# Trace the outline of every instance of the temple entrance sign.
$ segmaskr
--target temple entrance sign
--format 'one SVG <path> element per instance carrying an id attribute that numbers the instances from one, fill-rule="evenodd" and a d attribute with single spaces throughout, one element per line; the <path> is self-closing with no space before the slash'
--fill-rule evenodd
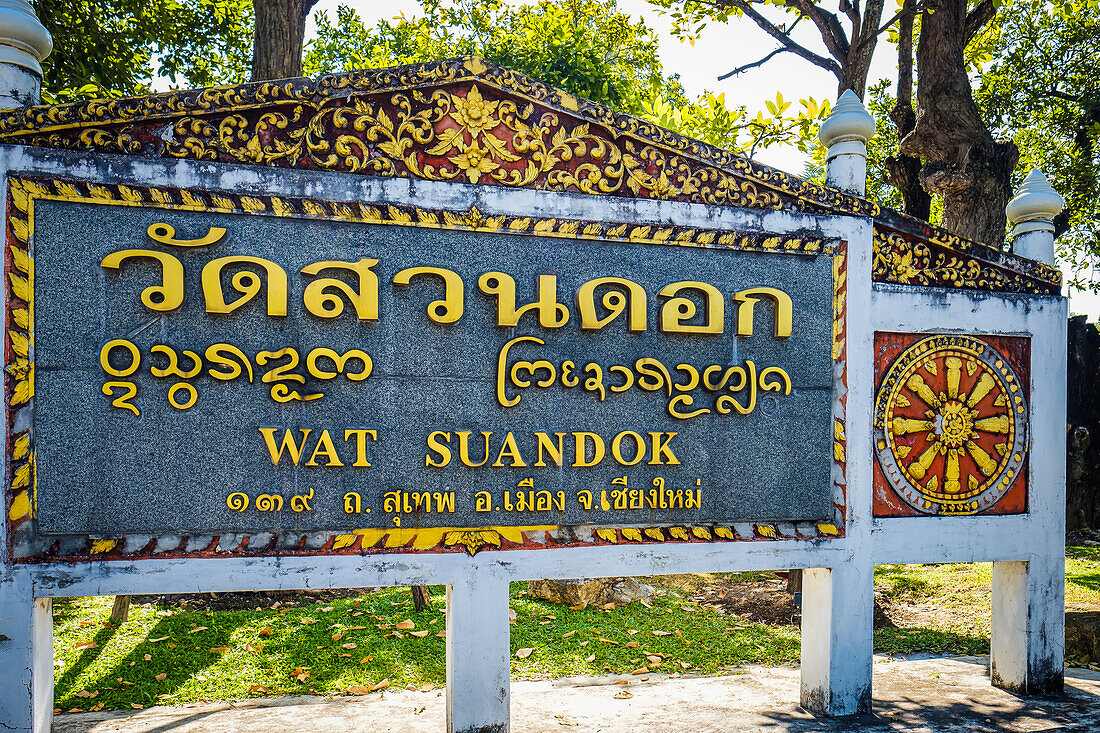
<path id="1" fill-rule="evenodd" d="M 862 199 L 868 117 L 856 99 L 843 98 L 821 134 L 829 150 L 828 187 L 810 184 L 471 57 L 377 71 L 19 110 L 0 118 L 0 161 L 6 205 L 6 483 L 0 578 L 0 656 L 16 673 L 0 682 L 0 712 L 15 730 L 48 730 L 52 705 L 50 598 L 78 595 L 447 584 L 448 723 L 452 732 L 508 729 L 508 582 L 530 579 L 805 567 L 802 705 L 822 714 L 847 715 L 870 706 L 874 564 L 994 560 L 993 681 L 1023 693 L 1060 690 L 1066 310 L 1056 269 L 952 235 Z M 1039 252 L 1049 234 L 1033 211 L 1016 240 Z"/>

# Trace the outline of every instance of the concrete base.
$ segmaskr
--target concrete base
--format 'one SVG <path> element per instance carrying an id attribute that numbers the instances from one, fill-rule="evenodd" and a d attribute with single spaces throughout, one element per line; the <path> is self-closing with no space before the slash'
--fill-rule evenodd
<path id="1" fill-rule="evenodd" d="M 1068 669 L 1066 696 L 1023 699 L 989 686 L 986 656 L 914 661 L 895 661 L 879 658 L 874 665 L 876 698 L 871 713 L 859 717 L 835 720 L 816 718 L 794 704 L 800 686 L 797 667 L 747 668 L 744 673 L 717 678 L 675 679 L 660 676 L 563 680 L 513 683 L 511 708 L 515 729 L 529 733 L 670 731 L 859 731 L 866 733 L 907 730 L 947 733 L 982 730 L 1045 731 L 1064 729 L 1100 731 L 1100 673 Z M 152 708 L 138 712 L 58 715 L 55 733 L 132 733 L 170 730 L 174 733 L 230 733 L 258 729 L 268 733 L 300 733 L 365 730 L 375 733 L 436 733 L 443 728 L 445 717 L 444 692 L 387 691 L 383 694 L 343 698 L 305 697 L 251 700 L 243 703 Z"/>
<path id="2" fill-rule="evenodd" d="M 24 733 L 49 733 L 53 702 L 53 630 L 52 601 L 48 599 L 33 599 L 30 580 L 23 578 L 0 580 L 0 683 L 0 730 Z"/>

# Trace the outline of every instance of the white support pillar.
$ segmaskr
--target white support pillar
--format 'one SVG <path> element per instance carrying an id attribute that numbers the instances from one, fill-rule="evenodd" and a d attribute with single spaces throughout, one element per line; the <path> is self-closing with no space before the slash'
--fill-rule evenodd
<path id="1" fill-rule="evenodd" d="M 990 674 L 993 685 L 1018 694 L 1029 695 L 1059 693 L 1063 691 L 1064 644 L 1064 557 L 1060 552 L 1058 557 L 1037 558 L 1026 562 L 994 562 L 992 589 L 993 603 Z"/>
<path id="2" fill-rule="evenodd" d="M 33 599 L 30 580 L 23 576 L 0 578 L 0 686 L 0 730 L 24 733 L 49 733 L 53 720 L 53 635 L 52 603 L 50 599 Z"/>
<path id="3" fill-rule="evenodd" d="M 819 130 L 819 139 L 827 149 L 826 170 L 826 185 L 861 197 L 866 194 L 867 144 L 875 132 L 875 121 L 852 90 L 846 90 L 834 106 L 831 113 Z"/>
<path id="4" fill-rule="evenodd" d="M 850 563 L 838 567 L 808 569 L 803 572 L 801 666 L 801 706 L 816 715 L 843 716 L 867 712 L 871 707 L 872 658 L 873 654 L 873 565 L 854 558 Z"/>
<path id="5" fill-rule="evenodd" d="M 1015 196 L 1006 207 L 1006 214 L 1013 228 L 1009 236 L 1012 241 L 1012 247 L 1015 254 L 1054 266 L 1054 228 L 1053 220 L 1065 206 L 1064 199 L 1054 190 L 1043 172 L 1034 168 L 1026 177 Z"/>
<path id="6" fill-rule="evenodd" d="M 507 579 L 478 577 L 473 572 L 461 582 L 447 587 L 446 602 L 446 665 L 447 733 L 505 733 L 509 732 L 510 674 L 509 584 Z"/>
<path id="7" fill-rule="evenodd" d="M 0 0 L 0 111 L 16 109 L 37 104 L 40 100 L 41 82 L 43 71 L 40 64 L 52 51 L 52 38 L 37 18 L 29 0 Z"/>

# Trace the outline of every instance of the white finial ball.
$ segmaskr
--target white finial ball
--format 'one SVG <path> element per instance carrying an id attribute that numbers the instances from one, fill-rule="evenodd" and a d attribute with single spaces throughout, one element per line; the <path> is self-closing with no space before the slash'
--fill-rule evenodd
<path id="1" fill-rule="evenodd" d="M 873 137 L 876 126 L 875 121 L 852 90 L 846 90 L 834 106 L 829 116 L 819 130 L 819 139 L 827 149 L 840 142 L 856 141 L 865 143 Z"/>
<path id="2" fill-rule="evenodd" d="M 1055 191 L 1042 171 L 1034 168 L 1025 178 L 1016 195 L 1006 206 L 1006 216 L 1013 225 L 1025 222 L 1042 221 L 1052 221 L 1064 208 L 1065 202 L 1062 196 Z"/>
<path id="3" fill-rule="evenodd" d="M 45 27 L 41 24 L 28 0 L 0 0 L 0 62 L 27 68 L 40 76 L 42 69 L 39 62 L 43 60 L 51 53 L 53 46 L 52 39 Z"/>

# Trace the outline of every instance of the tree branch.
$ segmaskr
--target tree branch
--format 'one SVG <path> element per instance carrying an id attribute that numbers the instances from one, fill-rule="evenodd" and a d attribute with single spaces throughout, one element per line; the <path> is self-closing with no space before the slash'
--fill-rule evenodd
<path id="1" fill-rule="evenodd" d="M 816 54 L 792 40 L 782 31 L 756 10 L 745 0 L 734 0 L 730 4 L 739 9 L 765 32 L 774 38 L 787 50 L 824 69 L 829 71 L 838 77 L 843 76 L 843 70 L 838 62 Z M 838 59 L 844 59 L 843 55 Z"/>
<path id="2" fill-rule="evenodd" d="M 835 14 L 827 12 L 809 0 L 788 0 L 788 4 L 796 7 L 817 26 L 823 41 L 830 52 L 840 63 L 844 63 L 847 59 L 850 47 L 850 43 L 839 20 Z"/>
<path id="3" fill-rule="evenodd" d="M 997 8 L 992 0 L 982 0 L 976 6 L 967 13 L 965 20 L 965 40 L 968 44 L 995 15 Z"/>
<path id="4" fill-rule="evenodd" d="M 900 10 L 884 24 L 880 26 L 873 36 L 869 36 L 861 41 L 859 48 L 861 50 L 868 44 L 874 42 L 876 38 L 900 20 L 908 13 L 915 14 L 924 10 L 924 3 L 919 0 L 906 0 L 905 4 L 901 10 Z"/>
<path id="5" fill-rule="evenodd" d="M 775 56 L 784 52 L 791 52 L 788 48 L 781 46 L 765 56 L 761 59 L 755 62 L 738 67 L 718 77 L 717 80 L 722 81 L 751 69 L 761 66 Z"/>

